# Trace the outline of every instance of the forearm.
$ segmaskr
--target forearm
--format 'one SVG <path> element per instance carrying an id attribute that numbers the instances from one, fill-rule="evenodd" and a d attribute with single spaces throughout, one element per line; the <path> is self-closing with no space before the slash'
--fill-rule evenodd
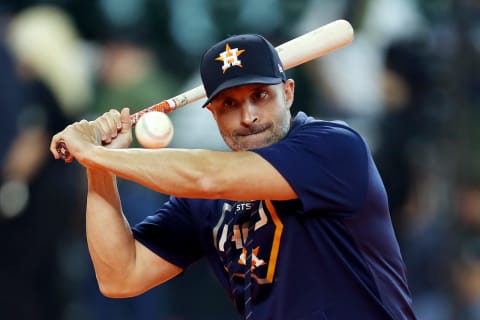
<path id="1" fill-rule="evenodd" d="M 79 160 L 85 167 L 108 171 L 119 177 L 136 182 L 161 193 L 179 197 L 240 200 L 259 199 L 288 200 L 296 197 L 295 193 L 283 177 L 266 161 L 256 153 L 248 151 L 229 152 L 219 151 L 165 148 L 161 149 L 113 149 L 97 146 L 84 153 Z"/>
<path id="2" fill-rule="evenodd" d="M 109 171 L 113 174 L 128 180 L 134 181 L 158 192 L 175 196 L 203 198 L 217 196 L 214 185 L 221 185 L 219 173 L 222 169 L 219 158 L 221 153 L 207 150 L 167 149 L 148 150 L 131 148 L 114 150 L 101 147 L 97 147 L 90 155 L 86 163 L 88 167 Z"/>
<path id="3" fill-rule="evenodd" d="M 86 227 L 87 241 L 90 254 L 95 270 L 100 288 L 103 292 L 114 291 L 118 289 L 114 286 L 121 286 L 126 277 L 135 264 L 135 241 L 128 223 L 122 212 L 121 205 L 116 184 L 116 178 L 112 175 L 108 173 L 93 169 L 87 169 L 88 183 L 87 207 L 86 212 Z"/>

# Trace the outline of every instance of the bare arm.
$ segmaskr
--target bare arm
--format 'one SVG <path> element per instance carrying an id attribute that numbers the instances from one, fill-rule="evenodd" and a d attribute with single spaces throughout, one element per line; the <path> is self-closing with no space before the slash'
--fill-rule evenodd
<path id="1" fill-rule="evenodd" d="M 148 150 L 142 149 L 130 149 L 114 150 L 98 147 L 88 155 L 87 165 L 109 171 L 120 177 L 131 180 L 163 193 L 181 197 L 204 198 L 223 198 L 235 200 L 265 199 L 280 200 L 292 199 L 296 197 L 294 191 L 283 177 L 269 163 L 256 153 L 250 152 L 227 152 L 203 150 L 171 149 Z"/>
<path id="2" fill-rule="evenodd" d="M 123 214 L 115 176 L 106 170 L 100 170 L 93 168 L 87 168 L 88 185 L 86 219 L 87 243 L 101 292 L 106 296 L 117 297 L 124 297 L 137 295 L 171 278 L 179 273 L 181 269 L 159 257 L 134 239 L 128 222 Z M 128 109 L 124 109 L 121 114 L 116 111 L 111 111 L 98 118 L 95 122 L 82 121 L 68 127 L 65 131 L 69 132 L 73 148 L 85 148 L 85 146 L 106 144 L 111 148 L 124 148 L 129 146 L 132 140 Z M 56 146 L 56 142 L 52 142 L 52 146 Z"/>
<path id="3" fill-rule="evenodd" d="M 292 199 L 297 196 L 283 177 L 263 158 L 252 152 L 225 152 L 202 150 L 164 149 L 155 150 L 135 149 L 124 149 L 131 144 L 131 130 L 128 109 L 123 109 L 121 115 L 114 109 L 92 122 L 84 120 L 69 126 L 52 138 L 50 149 L 55 157 L 59 158 L 56 148 L 58 141 L 64 140 L 73 156 L 87 169 L 88 178 L 87 219 L 87 239 L 101 291 L 106 295 L 119 297 L 136 295 L 175 276 L 182 270 L 161 258 L 134 240 L 128 223 L 123 215 L 116 185 L 115 176 L 131 180 L 163 193 L 184 197 L 207 198 L 226 198 L 234 200 L 267 199 L 275 200 Z"/>
<path id="4" fill-rule="evenodd" d="M 90 254 L 95 270 L 100 289 L 104 295 L 112 297 L 124 297 L 137 295 L 157 285 L 166 281 L 181 272 L 180 268 L 168 262 L 155 254 L 134 239 L 128 221 L 123 215 L 116 185 L 116 180 L 113 175 L 98 170 L 87 169 L 88 183 L 87 205 L 86 216 L 86 225 L 87 241 Z"/>
<path id="5" fill-rule="evenodd" d="M 118 120 L 113 112 L 92 122 L 83 121 L 70 126 L 53 137 L 50 149 L 56 158 L 60 158 L 55 148 L 59 140 L 65 140 L 71 153 L 83 166 L 109 172 L 126 179 L 131 180 L 162 193 L 182 197 L 207 198 L 226 198 L 234 200 L 268 199 L 275 200 L 286 200 L 296 198 L 296 194 L 288 183 L 279 172 L 264 159 L 256 153 L 247 151 L 235 152 L 228 152 L 204 150 L 176 149 L 128 149 L 117 147 L 119 138 L 116 133 L 119 123 L 112 123 Z M 129 125 L 125 130 L 131 135 L 131 129 Z M 125 120 L 128 121 L 128 113 Z"/>

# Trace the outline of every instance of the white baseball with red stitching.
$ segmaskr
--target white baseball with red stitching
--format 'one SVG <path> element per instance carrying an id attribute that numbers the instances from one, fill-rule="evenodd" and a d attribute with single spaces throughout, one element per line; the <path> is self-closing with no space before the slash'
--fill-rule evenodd
<path id="1" fill-rule="evenodd" d="M 162 148 L 168 146 L 168 145 L 173 137 L 174 130 L 173 125 L 169 117 L 165 113 L 157 111 L 152 111 L 144 114 L 138 121 L 135 127 L 135 134 L 138 141 L 144 148 Z"/>

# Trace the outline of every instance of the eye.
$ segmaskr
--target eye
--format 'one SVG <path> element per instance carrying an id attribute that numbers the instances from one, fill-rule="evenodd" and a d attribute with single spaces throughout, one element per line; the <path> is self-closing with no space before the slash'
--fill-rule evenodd
<path id="1" fill-rule="evenodd" d="M 225 110 L 233 109 L 239 103 L 234 99 L 230 98 L 226 97 L 228 98 L 217 98 L 212 101 L 212 105 L 218 110 Z"/>
<path id="2" fill-rule="evenodd" d="M 227 98 L 222 101 L 222 106 L 225 108 L 232 108 L 236 106 L 236 101 L 233 99 Z"/>
<path id="3" fill-rule="evenodd" d="M 256 102 L 261 102 L 267 99 L 269 96 L 268 92 L 264 90 L 258 90 L 260 91 L 256 91 L 252 96 L 252 100 Z"/>

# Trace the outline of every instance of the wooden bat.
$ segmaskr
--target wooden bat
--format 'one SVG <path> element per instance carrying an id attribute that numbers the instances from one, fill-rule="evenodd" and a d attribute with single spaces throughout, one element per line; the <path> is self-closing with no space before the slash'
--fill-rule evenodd
<path id="1" fill-rule="evenodd" d="M 352 42 L 354 37 L 354 31 L 351 25 L 348 21 L 340 19 L 327 24 L 302 35 L 280 45 L 276 49 L 283 64 L 285 71 L 299 65 L 330 53 L 344 47 Z M 130 116 L 132 127 L 136 124 L 140 117 L 147 112 L 156 111 L 167 113 L 197 101 L 205 97 L 206 93 L 202 85 L 200 85 L 169 99 L 165 100 L 135 113 Z M 57 150 L 66 163 L 73 160 L 64 142 L 60 141 L 57 146 Z"/>

